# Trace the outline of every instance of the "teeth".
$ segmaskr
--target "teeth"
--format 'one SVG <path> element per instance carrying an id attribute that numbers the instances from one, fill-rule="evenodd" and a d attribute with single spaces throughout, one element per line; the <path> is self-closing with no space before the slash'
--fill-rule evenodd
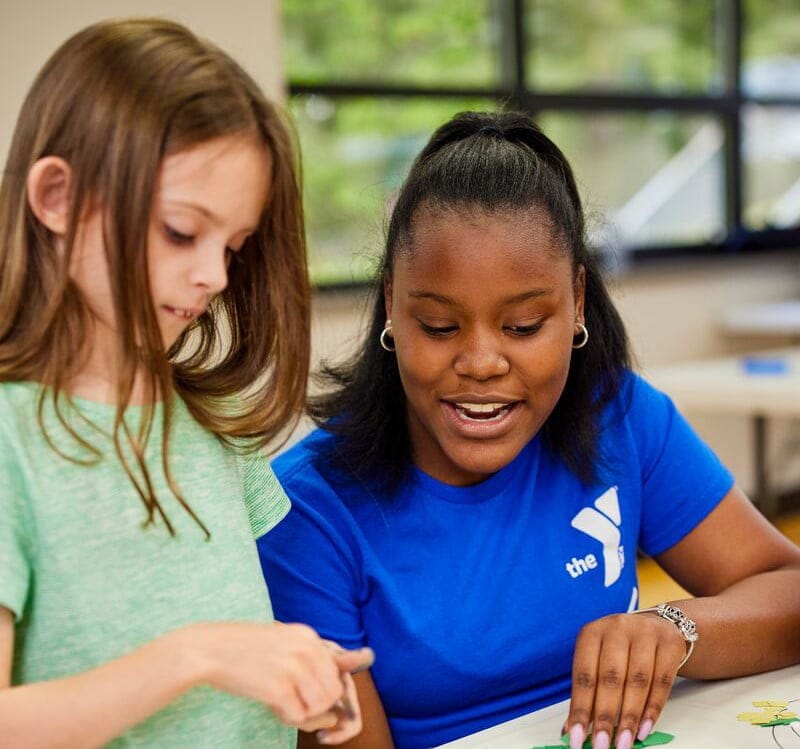
<path id="1" fill-rule="evenodd" d="M 503 419 L 510 409 L 512 404 L 506 403 L 456 403 L 455 406 L 457 412 L 462 419 L 484 423 L 495 421 Z"/>
<path id="2" fill-rule="evenodd" d="M 477 412 L 468 410 L 458 406 L 456 408 L 457 412 L 462 419 L 479 423 L 487 423 L 503 419 L 508 412 L 510 406 L 502 406 L 498 411 L 484 412 Z"/>
<path id="3" fill-rule="evenodd" d="M 475 413 L 490 413 L 507 406 L 509 404 L 503 403 L 488 403 L 484 404 L 480 403 L 456 403 L 457 408 Z"/>

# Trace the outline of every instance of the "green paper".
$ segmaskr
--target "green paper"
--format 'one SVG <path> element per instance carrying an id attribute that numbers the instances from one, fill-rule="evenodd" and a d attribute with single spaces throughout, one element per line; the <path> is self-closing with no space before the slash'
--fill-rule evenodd
<path id="1" fill-rule="evenodd" d="M 634 743 L 634 747 L 641 746 L 654 746 L 670 743 L 675 736 L 665 732 L 654 731 L 644 741 L 640 742 L 637 739 Z"/>
<path id="2" fill-rule="evenodd" d="M 800 718 L 793 717 L 795 718 L 778 718 L 773 721 L 766 723 L 756 724 L 763 727 L 767 727 L 783 725 L 787 725 L 796 722 L 800 722 Z"/>
<path id="3" fill-rule="evenodd" d="M 666 744 L 672 741 L 674 736 L 665 732 L 655 731 L 642 741 L 636 739 L 633 744 L 634 749 L 638 749 L 641 747 L 646 747 Z M 537 746 L 532 747 L 532 749 L 563 749 L 565 745 L 569 746 L 569 736 L 565 733 L 561 738 L 561 744 Z M 583 749 L 591 749 L 591 734 L 585 741 L 583 745 Z"/>

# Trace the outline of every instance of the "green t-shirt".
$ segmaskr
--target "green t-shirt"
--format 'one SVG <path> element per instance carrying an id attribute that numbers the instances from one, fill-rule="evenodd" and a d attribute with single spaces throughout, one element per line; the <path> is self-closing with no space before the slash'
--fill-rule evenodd
<path id="1" fill-rule="evenodd" d="M 38 386 L 28 383 L 1 383 L 0 388 L 0 603 L 14 613 L 16 620 L 13 685 L 74 675 L 112 660 L 169 631 L 195 621 L 273 621 L 254 541 L 283 517 L 290 505 L 263 455 L 237 456 L 194 420 L 180 399 L 176 399 L 170 442 L 170 469 L 182 494 L 211 533 L 210 541 L 169 490 L 161 466 L 161 413 L 158 409 L 145 455 L 157 495 L 178 535 L 171 537 L 161 521 L 143 528 L 146 512 L 115 453 L 110 437 L 115 407 L 77 399 L 78 408 L 99 430 L 74 415 L 68 419 L 83 437 L 102 451 L 102 459 L 90 465 L 78 465 L 58 455 L 47 442 L 37 422 Z M 270 710 L 259 703 L 199 686 L 108 745 L 112 747 L 157 747 L 161 749 L 208 747 L 279 749 L 295 746 L 295 732 L 281 725 Z M 66 455 L 88 457 L 59 423 L 48 401 L 44 413 L 48 436 Z M 126 422 L 136 429 L 141 410 L 133 407 L 126 414 Z"/>

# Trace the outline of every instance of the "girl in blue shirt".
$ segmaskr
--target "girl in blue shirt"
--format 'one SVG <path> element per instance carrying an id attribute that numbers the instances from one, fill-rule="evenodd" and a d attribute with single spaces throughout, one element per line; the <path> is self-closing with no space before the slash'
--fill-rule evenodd
<path id="1" fill-rule="evenodd" d="M 258 543 L 278 615 L 306 622 L 347 647 L 369 644 L 376 652 L 376 665 L 355 679 L 365 712 L 365 731 L 346 746 L 362 749 L 419 749 L 443 743 L 571 696 L 565 728 L 575 749 L 592 729 L 594 749 L 627 748 L 653 730 L 675 677 L 722 678 L 776 668 L 800 660 L 800 553 L 759 514 L 667 398 L 631 372 L 627 336 L 585 242 L 582 206 L 570 167 L 562 153 L 526 115 L 463 113 L 438 129 L 415 162 L 393 209 L 368 335 L 352 363 L 326 371 L 332 388 L 312 405 L 321 428 L 274 463 L 294 508 L 275 532 Z M 644 549 L 695 597 L 637 616 L 636 548 Z"/>

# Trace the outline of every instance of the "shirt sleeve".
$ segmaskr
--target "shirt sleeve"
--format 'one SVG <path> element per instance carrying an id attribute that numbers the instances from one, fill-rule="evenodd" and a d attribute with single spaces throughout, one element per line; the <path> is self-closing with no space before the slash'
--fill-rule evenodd
<path id="1" fill-rule="evenodd" d="M 642 486 L 642 510 L 640 534 L 640 546 L 645 553 L 655 556 L 672 547 L 698 526 L 729 492 L 734 482 L 733 476 L 711 449 L 697 434 L 678 410 L 670 398 L 637 377 L 633 382 L 630 414 L 639 450 Z"/>
<path id="2" fill-rule="evenodd" d="M 253 536 L 256 540 L 269 531 L 286 516 L 290 508 L 290 502 L 277 479 L 266 455 L 261 451 L 237 454 L 237 466 L 242 484 L 244 497 Z"/>
<path id="3" fill-rule="evenodd" d="M 334 641 L 346 648 L 359 648 L 367 642 L 359 604 L 363 597 L 361 553 L 352 517 L 337 494 L 311 466 L 306 465 L 302 471 L 281 479 L 291 500 L 292 508 L 284 520 L 272 532 L 258 540 L 258 548 L 263 571 L 277 619 L 286 622 L 300 622 L 310 625 L 323 637 Z"/>
<path id="4" fill-rule="evenodd" d="M 21 620 L 31 584 L 31 536 L 30 525 L 23 500 L 22 487 L 17 470 L 10 460 L 11 451 L 4 444 L 3 436 L 0 432 L 0 474 L 0 604 L 12 611 L 17 622 Z"/>

